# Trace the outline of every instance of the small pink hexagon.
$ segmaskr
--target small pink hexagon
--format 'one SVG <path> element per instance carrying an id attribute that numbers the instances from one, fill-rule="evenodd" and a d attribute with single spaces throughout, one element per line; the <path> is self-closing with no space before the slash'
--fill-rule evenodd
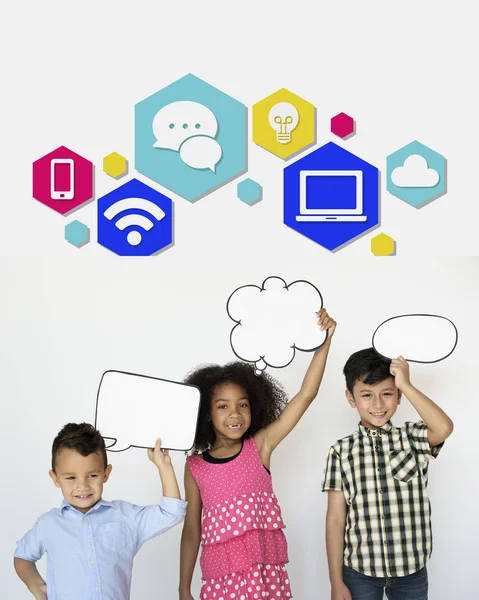
<path id="1" fill-rule="evenodd" d="M 343 112 L 331 118 L 331 132 L 336 135 L 344 139 L 354 133 L 355 127 L 354 119 L 350 116 Z"/>
<path id="2" fill-rule="evenodd" d="M 63 145 L 37 160 L 33 164 L 33 197 L 37 200 L 61 214 L 65 215 L 91 199 L 93 195 L 93 166 L 91 162 Z"/>

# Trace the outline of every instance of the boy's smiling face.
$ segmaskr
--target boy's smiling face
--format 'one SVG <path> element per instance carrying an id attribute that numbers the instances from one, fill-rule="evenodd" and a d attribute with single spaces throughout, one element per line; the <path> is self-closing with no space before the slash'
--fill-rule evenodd
<path id="1" fill-rule="evenodd" d="M 99 501 L 102 495 L 104 483 L 108 480 L 112 468 L 111 464 L 105 468 L 103 455 L 98 451 L 85 457 L 75 450 L 68 448 L 61 448 L 58 452 L 55 459 L 55 473 L 51 469 L 49 474 L 57 488 L 61 488 L 64 499 L 80 512 L 85 513 Z"/>
<path id="2" fill-rule="evenodd" d="M 362 425 L 370 429 L 376 429 L 387 423 L 394 415 L 400 402 L 401 397 L 401 393 L 395 385 L 394 377 L 390 376 L 382 381 L 373 385 L 367 384 L 360 380 L 356 381 L 353 388 L 353 394 L 346 389 L 346 396 L 351 406 L 357 409 L 360 416 Z"/>

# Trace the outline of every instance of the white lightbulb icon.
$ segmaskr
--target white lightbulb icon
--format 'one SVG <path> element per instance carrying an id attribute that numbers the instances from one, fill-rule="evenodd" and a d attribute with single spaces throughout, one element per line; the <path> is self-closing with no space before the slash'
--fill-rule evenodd
<path id="1" fill-rule="evenodd" d="M 291 133 L 297 126 L 299 119 L 298 111 L 296 109 L 292 104 L 285 102 L 280 102 L 272 107 L 269 113 L 269 123 L 272 128 L 276 130 L 276 139 L 279 143 L 284 144 L 290 143 L 291 139 Z"/>

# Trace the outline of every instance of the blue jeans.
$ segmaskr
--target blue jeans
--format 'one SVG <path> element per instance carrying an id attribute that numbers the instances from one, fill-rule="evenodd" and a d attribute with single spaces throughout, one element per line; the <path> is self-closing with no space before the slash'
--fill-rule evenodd
<path id="1" fill-rule="evenodd" d="M 428 600 L 428 579 L 426 566 L 417 572 L 403 577 L 373 577 L 364 575 L 346 566 L 343 566 L 343 579 L 344 583 L 351 593 L 353 600 L 382 600 L 384 589 L 389 600 Z"/>

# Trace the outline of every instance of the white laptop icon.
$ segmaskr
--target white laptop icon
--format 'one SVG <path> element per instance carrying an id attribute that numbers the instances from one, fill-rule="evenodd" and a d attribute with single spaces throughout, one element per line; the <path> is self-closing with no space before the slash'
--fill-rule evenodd
<path id="1" fill-rule="evenodd" d="M 305 170 L 300 172 L 300 214 L 296 216 L 296 221 L 366 221 L 368 216 L 363 214 L 363 172 L 356 170 Z"/>

